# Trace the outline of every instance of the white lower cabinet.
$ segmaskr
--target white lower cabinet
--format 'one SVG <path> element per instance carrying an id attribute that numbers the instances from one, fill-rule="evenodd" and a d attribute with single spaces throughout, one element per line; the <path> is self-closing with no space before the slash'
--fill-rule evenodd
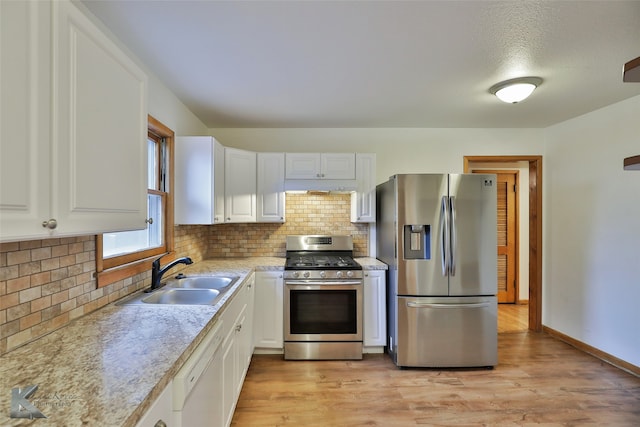
<path id="1" fill-rule="evenodd" d="M 256 273 L 255 299 L 261 303 L 255 305 L 254 320 L 254 344 L 257 349 L 266 349 L 283 350 L 283 302 L 284 298 L 283 289 L 283 273 L 280 271 L 262 271 Z"/>
<path id="2" fill-rule="evenodd" d="M 226 310 L 223 314 L 223 318 L 226 324 L 229 325 L 222 347 L 221 359 L 222 375 L 221 395 L 224 426 L 230 426 L 235 408 L 249 365 L 252 354 L 252 330 L 251 326 L 253 307 L 253 297 L 255 276 L 252 275 Z"/>
<path id="3" fill-rule="evenodd" d="M 164 425 L 167 427 L 172 427 L 176 424 L 173 423 L 172 398 L 172 384 L 171 381 L 136 425 L 136 427 L 160 427 Z"/>
<path id="4" fill-rule="evenodd" d="M 366 270 L 364 273 L 364 333 L 363 341 L 364 347 L 373 347 L 386 345 L 386 271 L 382 270 Z"/>

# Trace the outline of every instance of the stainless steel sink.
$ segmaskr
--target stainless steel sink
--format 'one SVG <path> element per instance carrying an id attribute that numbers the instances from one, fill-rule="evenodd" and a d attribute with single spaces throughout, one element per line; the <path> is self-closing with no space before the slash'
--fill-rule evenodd
<path id="1" fill-rule="evenodd" d="M 171 280 L 167 282 L 166 287 L 174 288 L 197 289 L 216 289 L 221 291 L 233 285 L 238 279 L 238 277 L 222 276 L 187 276 L 187 277 Z"/>
<path id="2" fill-rule="evenodd" d="M 213 305 L 215 301 L 220 294 L 219 290 L 211 289 L 162 289 L 152 293 L 141 299 L 142 303 L 155 304 L 179 304 L 202 305 Z"/>
<path id="3" fill-rule="evenodd" d="M 142 292 L 138 292 L 131 296 L 124 298 L 115 305 L 163 304 L 168 305 L 215 305 L 226 293 L 239 278 L 238 276 L 188 276 L 170 280 L 162 287 L 150 293 Z"/>

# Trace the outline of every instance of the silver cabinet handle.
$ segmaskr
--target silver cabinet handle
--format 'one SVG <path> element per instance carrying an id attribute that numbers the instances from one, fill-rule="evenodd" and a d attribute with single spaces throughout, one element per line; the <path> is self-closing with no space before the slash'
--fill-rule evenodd
<path id="1" fill-rule="evenodd" d="M 43 228 L 47 228 L 52 230 L 56 228 L 57 226 L 57 221 L 54 219 L 49 219 L 48 221 L 46 220 L 42 222 L 42 226 Z"/>
<path id="2" fill-rule="evenodd" d="M 240 324 L 236 326 L 235 330 L 238 332 L 240 332 L 242 328 L 242 324 Z"/>
<path id="3" fill-rule="evenodd" d="M 159 420 L 155 423 L 154 427 L 167 427 L 167 424 L 161 419 Z"/>
<path id="4" fill-rule="evenodd" d="M 153 223 L 153 218 L 149 218 L 145 220 L 145 224 L 146 223 L 150 225 L 154 224 Z"/>

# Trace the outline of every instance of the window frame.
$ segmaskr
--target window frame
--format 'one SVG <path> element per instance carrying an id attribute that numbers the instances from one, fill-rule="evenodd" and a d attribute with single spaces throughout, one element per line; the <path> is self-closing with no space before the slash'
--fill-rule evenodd
<path id="1" fill-rule="evenodd" d="M 175 135 L 173 131 L 153 117 L 148 114 L 148 137 L 157 141 L 163 138 L 165 145 L 164 153 L 166 157 L 164 174 L 165 186 L 165 192 L 148 189 L 147 194 L 157 194 L 164 195 L 164 246 L 148 249 L 106 259 L 103 256 L 103 234 L 96 235 L 96 276 L 98 288 L 146 271 L 150 271 L 152 261 L 160 256 L 167 255 L 165 260 L 169 261 L 175 258 L 174 245 L 174 196 L 173 192 L 174 174 L 174 147 Z M 160 180 L 160 174 L 156 174 Z"/>

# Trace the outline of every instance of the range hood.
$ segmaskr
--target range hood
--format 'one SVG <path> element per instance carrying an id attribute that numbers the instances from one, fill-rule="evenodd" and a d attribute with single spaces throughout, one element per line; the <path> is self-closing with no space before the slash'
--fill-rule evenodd
<path id="1" fill-rule="evenodd" d="M 306 192 L 304 191 L 317 192 L 349 193 L 357 191 L 357 180 L 339 180 L 333 179 L 315 180 L 303 179 L 301 180 L 285 180 L 284 187 L 285 191 Z"/>

